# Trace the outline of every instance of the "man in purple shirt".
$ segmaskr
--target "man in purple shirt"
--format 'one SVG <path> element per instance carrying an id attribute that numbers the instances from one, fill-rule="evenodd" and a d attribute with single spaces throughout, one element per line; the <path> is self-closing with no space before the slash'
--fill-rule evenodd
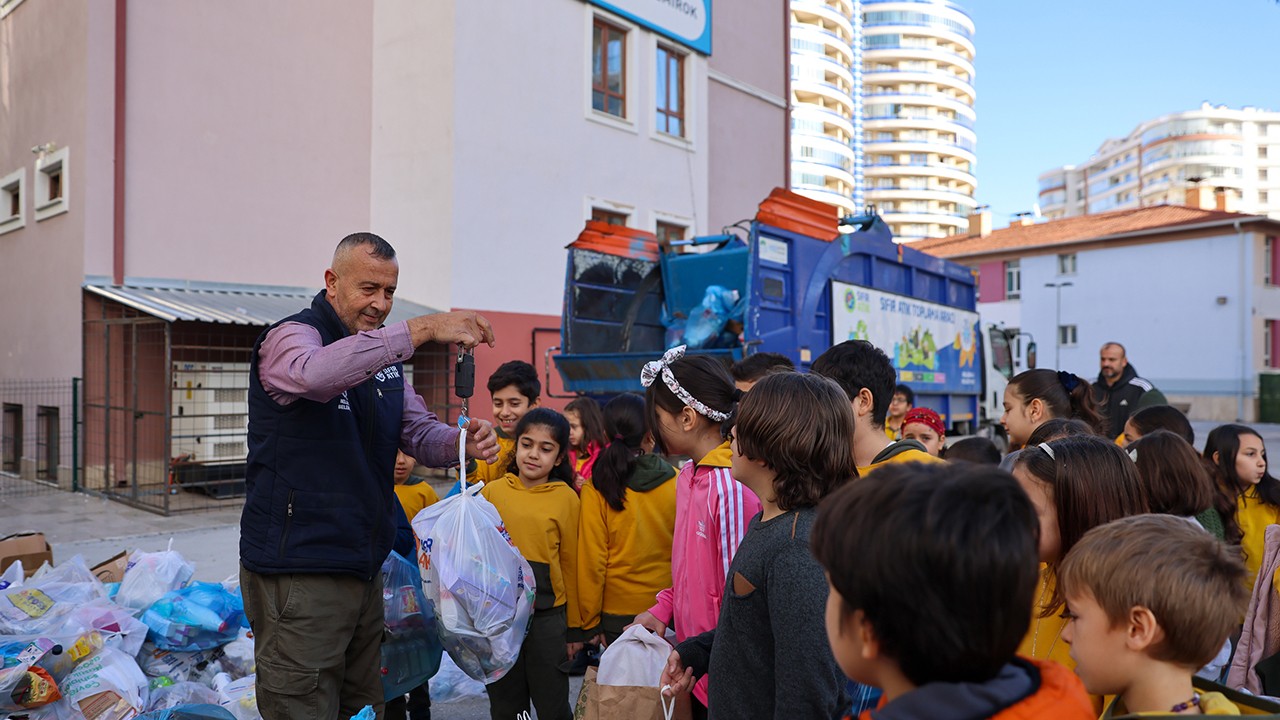
<path id="1" fill-rule="evenodd" d="M 381 565 L 391 548 L 400 509 L 392 491 L 396 451 L 401 449 L 425 465 L 443 468 L 457 463 L 459 430 L 439 421 L 403 377 L 401 363 L 426 341 L 472 348 L 495 340 L 488 320 L 473 312 L 427 314 L 385 327 L 399 276 L 394 249 L 376 234 L 356 233 L 341 241 L 325 274 L 325 286 L 309 307 L 267 329 L 255 345 L 250 368 L 248 463 L 240 548 L 242 592 L 255 639 L 258 707 L 265 720 L 350 717 L 366 705 L 374 705 L 381 719 L 380 647 L 383 631 Z M 496 462 L 497 436 L 489 422 L 472 419 L 465 448 L 470 456 Z"/>

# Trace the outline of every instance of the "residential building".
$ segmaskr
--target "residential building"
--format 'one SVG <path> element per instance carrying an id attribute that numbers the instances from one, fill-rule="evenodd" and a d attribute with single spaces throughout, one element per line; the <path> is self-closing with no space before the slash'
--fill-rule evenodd
<path id="1" fill-rule="evenodd" d="M 1163 204 L 1184 204 L 1187 188 L 1196 184 L 1227 190 L 1230 208 L 1245 213 L 1280 217 L 1280 113 L 1249 107 L 1236 109 L 1204 103 L 1199 109 L 1168 114 L 1140 124 L 1125 137 L 1106 140 L 1086 163 L 1066 165 L 1039 175 L 1039 207 L 1044 217 L 1059 218 Z"/>
<path id="2" fill-rule="evenodd" d="M 801 194 L 837 206 L 844 214 L 859 214 L 863 207 L 863 149 L 861 0 L 790 0 L 791 189 Z"/>
<path id="3" fill-rule="evenodd" d="M 866 200 L 877 208 L 900 242 L 951 235 L 966 228 L 968 215 L 974 210 L 976 147 L 974 73 L 974 22 L 959 5 L 948 0 L 862 0 L 864 133 Z"/>
<path id="4" fill-rule="evenodd" d="M 785 0 L 714 14 L 709 0 L 695 0 L 652 10 L 627 0 L 549 0 L 540 3 L 289 0 L 273 3 L 72 3 L 0 0 L 6 101 L 0 105 L 0 260 L 8 281 L 0 289 L 0 328 L 7 338 L 0 387 L 37 378 L 84 378 L 83 407 L 59 404 L 64 421 L 84 409 L 83 486 L 110 489 L 125 481 L 131 501 L 142 503 L 164 482 L 178 447 L 173 421 L 191 395 L 227 403 L 233 390 L 211 380 L 216 371 L 242 378 L 253 340 L 282 302 L 298 310 L 319 287 L 334 244 L 351 231 L 373 230 L 396 246 L 401 270 L 396 306 L 404 310 L 478 309 L 494 322 L 499 346 L 478 349 L 474 415 L 485 416 L 484 380 L 503 360 L 524 359 L 542 369 L 546 350 L 557 344 L 567 245 L 593 217 L 673 239 L 714 232 L 750 214 L 770 189 L 787 183 Z M 435 346 L 415 354 L 413 384 L 444 412 L 450 400 L 449 349 Z M 34 452 L 36 409 L 10 416 L 5 396 L 4 438 L 16 469 Z M 243 433 L 241 412 L 229 405 L 207 414 Z M 76 454 L 67 440 L 61 461 Z"/>
<path id="5" fill-rule="evenodd" d="M 1263 216 L 1224 211 L 1225 197 L 1202 188 L 1188 194 L 1193 206 L 1163 205 L 1106 212 L 1034 224 L 1024 219 L 992 232 L 988 213 L 974 215 L 971 234 L 923 241 L 916 248 L 971 266 L 979 275 L 979 310 L 985 319 L 1019 331 L 1023 340 L 1037 343 L 1039 367 L 1058 367 L 1092 380 L 1098 375 L 1098 353 L 1104 342 L 1122 342 L 1134 367 L 1166 394 L 1172 404 L 1186 406 L 1191 418 L 1254 421 L 1258 418 L 1260 375 L 1280 372 L 1280 255 L 1276 251 L 1280 221 Z"/>

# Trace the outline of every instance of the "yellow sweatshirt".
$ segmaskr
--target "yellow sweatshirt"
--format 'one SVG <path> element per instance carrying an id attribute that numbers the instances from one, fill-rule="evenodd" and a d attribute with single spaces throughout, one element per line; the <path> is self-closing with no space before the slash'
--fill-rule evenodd
<path id="1" fill-rule="evenodd" d="M 423 480 L 412 484 L 398 484 L 394 486 L 395 492 L 404 510 L 407 517 L 410 521 L 424 508 L 438 502 L 439 496 L 428 482 Z"/>
<path id="2" fill-rule="evenodd" d="M 481 460 L 475 460 L 475 466 L 467 471 L 468 484 L 479 482 L 489 483 L 506 475 L 515 453 L 515 439 L 495 428 L 498 440 L 499 448 L 498 460 L 493 465 Z"/>
<path id="3" fill-rule="evenodd" d="M 567 604 L 567 623 L 570 628 L 581 628 L 578 605 L 576 572 L 580 500 L 572 487 L 560 481 L 551 481 L 528 489 L 516 475 L 509 473 L 485 485 L 481 492 L 497 509 L 513 543 L 532 567 L 536 584 L 534 610 L 546 610 Z"/>
<path id="4" fill-rule="evenodd" d="M 1259 495 L 1256 485 L 1248 488 L 1238 498 L 1236 520 L 1243 534 L 1241 546 L 1247 571 L 1246 588 L 1252 593 L 1256 576 L 1262 563 L 1265 547 L 1265 531 L 1268 526 L 1280 522 L 1280 508 L 1265 502 Z"/>
<path id="5" fill-rule="evenodd" d="M 866 466 L 860 466 L 857 468 L 859 476 L 863 476 L 879 467 L 889 464 L 914 462 L 931 463 L 945 462 L 945 461 L 927 453 L 914 448 L 910 448 L 890 457 L 889 459 L 878 462 L 874 462 Z"/>
<path id="6" fill-rule="evenodd" d="M 1017 651 L 1017 655 L 1038 660 L 1048 660 L 1056 662 L 1070 670 L 1074 671 L 1076 664 L 1070 653 L 1070 644 L 1060 637 L 1068 621 L 1057 613 L 1041 618 L 1041 612 L 1052 600 L 1056 585 L 1056 576 L 1048 566 L 1042 563 L 1040 567 L 1040 580 L 1034 602 L 1030 626 Z M 1096 712 L 1101 713 L 1105 706 L 1103 696 L 1089 695 Z"/>
<path id="7" fill-rule="evenodd" d="M 676 470 L 659 457 L 645 454 L 638 458 L 636 471 L 628 481 L 623 510 L 614 510 L 590 480 L 583 486 L 581 496 L 581 516 L 579 528 L 578 583 L 580 609 L 584 630 L 597 627 L 602 612 L 614 615 L 637 615 L 652 606 L 658 592 L 672 585 L 671 563 L 677 489 Z"/>

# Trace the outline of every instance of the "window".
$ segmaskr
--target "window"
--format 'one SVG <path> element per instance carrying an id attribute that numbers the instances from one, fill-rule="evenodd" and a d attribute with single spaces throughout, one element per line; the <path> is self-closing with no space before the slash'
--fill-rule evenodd
<path id="1" fill-rule="evenodd" d="M 626 88 L 625 77 L 626 31 L 597 17 L 593 25 L 592 109 L 621 118 L 626 118 Z"/>
<path id="2" fill-rule="evenodd" d="M 25 225 L 24 201 L 25 167 L 0 179 L 0 235 L 18 229 Z"/>
<path id="3" fill-rule="evenodd" d="M 23 448 L 23 406 L 20 404 L 4 403 L 0 417 L 0 457 L 0 471 L 15 473 L 20 473 Z"/>
<path id="4" fill-rule="evenodd" d="M 1074 275 L 1077 271 L 1077 256 L 1074 252 L 1069 254 L 1058 254 L 1058 275 Z"/>
<path id="5" fill-rule="evenodd" d="M 686 239 L 687 227 L 675 223 L 660 221 L 656 222 L 655 234 L 660 245 L 667 246 L 672 242 Z"/>
<path id="6" fill-rule="evenodd" d="M 1006 290 L 1005 295 L 1007 299 L 1016 299 L 1020 298 L 1021 285 L 1020 264 L 1020 260 L 1014 260 L 1005 262 L 1005 274 Z"/>
<path id="7" fill-rule="evenodd" d="M 685 137 L 684 64 L 685 56 L 659 44 L 656 53 L 657 62 L 656 71 L 656 130 L 678 137 Z"/>
<path id="8" fill-rule="evenodd" d="M 1060 346 L 1075 346 L 1077 343 L 1077 325 L 1064 325 L 1058 327 L 1058 340 Z"/>
<path id="9" fill-rule="evenodd" d="M 1263 280 L 1265 286 L 1275 286 L 1276 276 L 1274 265 L 1276 258 L 1275 248 L 1276 242 L 1276 236 L 1267 236 L 1264 240 Z"/>
<path id="10" fill-rule="evenodd" d="M 69 149 L 64 147 L 42 157 L 37 163 L 37 171 L 35 177 L 35 220 L 40 221 L 68 211 L 69 180 Z"/>
<path id="11" fill-rule="evenodd" d="M 1277 320 L 1265 320 L 1263 324 L 1263 338 L 1262 342 L 1263 360 L 1263 367 L 1271 368 L 1275 368 L 1277 360 L 1280 360 L 1277 355 L 1273 350 L 1273 344 L 1276 337 L 1275 326 Z"/>
<path id="12" fill-rule="evenodd" d="M 60 449 L 59 408 L 50 406 L 37 406 L 37 440 L 36 444 L 37 456 L 36 478 L 57 481 Z"/>
<path id="13" fill-rule="evenodd" d="M 602 222 L 612 225 L 627 226 L 628 214 L 597 208 L 592 208 L 591 220 Z"/>

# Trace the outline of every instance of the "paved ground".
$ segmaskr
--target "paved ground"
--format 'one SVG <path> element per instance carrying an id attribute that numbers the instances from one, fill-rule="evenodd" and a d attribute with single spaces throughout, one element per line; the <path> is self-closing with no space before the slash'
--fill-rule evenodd
<path id="1" fill-rule="evenodd" d="M 165 517 L 90 495 L 50 491 L 23 497 L 0 497 L 0 536 L 26 529 L 43 531 L 52 546 L 56 564 L 80 553 L 91 566 L 125 549 L 162 550 L 172 540 L 174 548 L 195 565 L 197 580 L 218 581 L 238 572 L 239 508 Z M 437 720 L 458 720 L 488 717 L 487 700 L 481 696 L 448 703 L 437 703 L 432 716 Z M 1254 425 L 1272 449 L 1280 448 L 1280 425 Z M 1193 425 L 1199 447 L 1216 423 L 1197 421 Z M 575 699 L 582 679 L 573 677 L 570 697 Z"/>

